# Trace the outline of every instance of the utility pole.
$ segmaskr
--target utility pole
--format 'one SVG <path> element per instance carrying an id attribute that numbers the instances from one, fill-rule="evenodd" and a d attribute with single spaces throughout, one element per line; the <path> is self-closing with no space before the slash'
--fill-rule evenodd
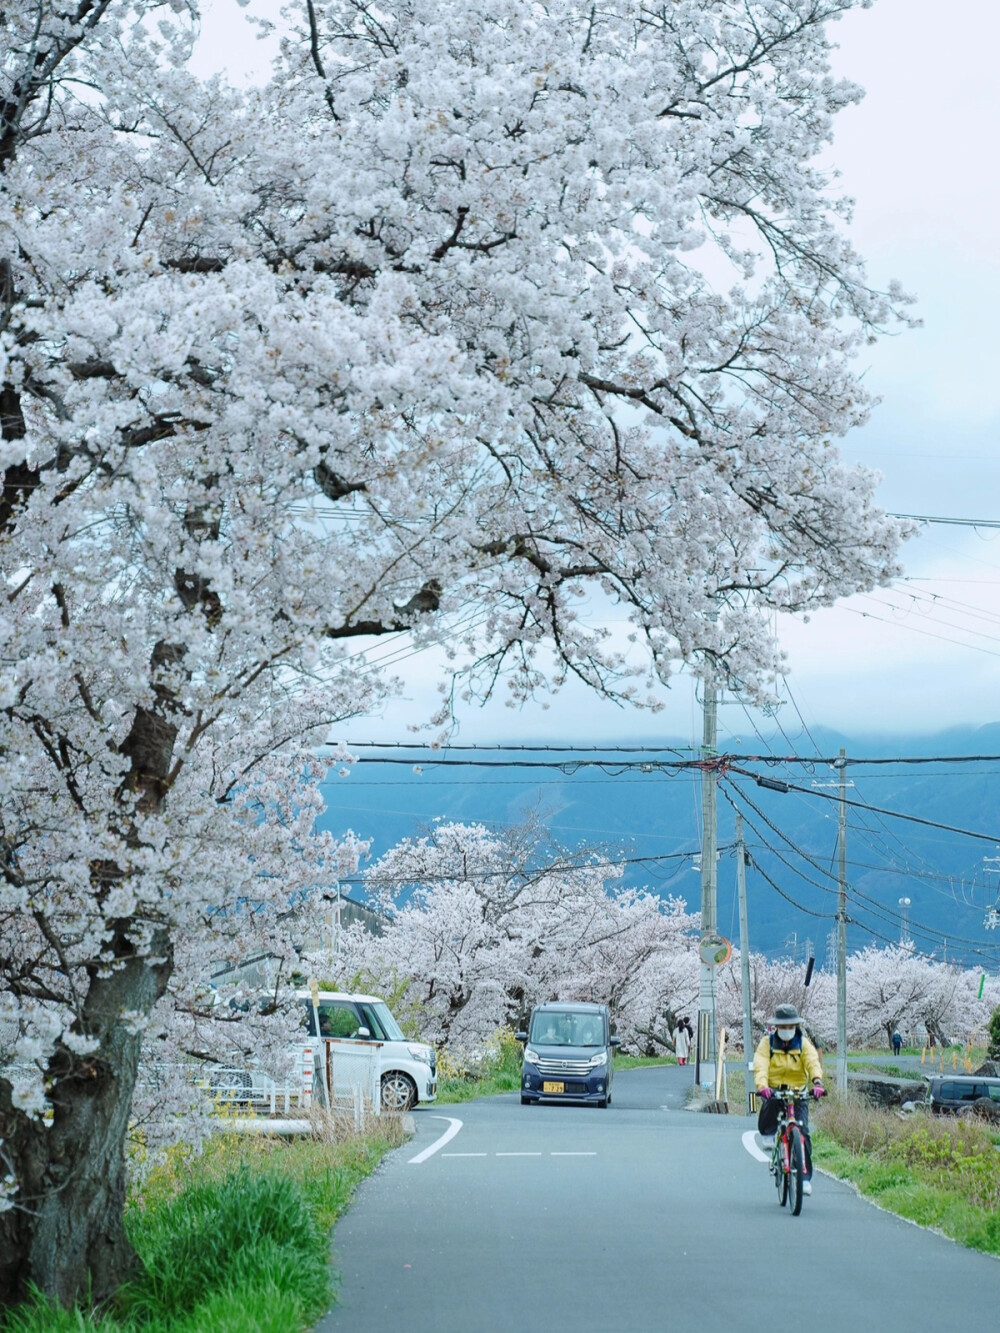
<path id="1" fill-rule="evenodd" d="M 841 747 L 836 765 L 839 771 L 838 867 L 837 950 L 837 1044 L 836 1075 L 838 1092 L 845 1096 L 847 1089 L 846 969 L 846 924 L 847 920 L 846 899 L 846 751 Z"/>
<path id="2" fill-rule="evenodd" d="M 717 774 L 713 762 L 717 754 L 717 689 L 715 681 L 706 680 L 704 686 L 703 718 L 702 775 L 701 922 L 701 941 L 717 934 L 716 908 Z M 716 1071 L 715 1041 L 716 1025 L 715 964 L 701 960 L 700 967 L 699 1009 L 696 1039 L 696 1084 L 714 1086 Z"/>
<path id="3" fill-rule="evenodd" d="M 737 877 L 739 915 L 744 1062 L 747 1073 L 746 1082 L 746 1092 L 747 1112 L 750 1112 L 754 1090 L 753 1067 L 752 1005 L 750 983 L 750 966 L 745 869 L 746 860 L 743 838 L 743 823 L 741 814 L 737 812 L 735 818 L 736 831 Z"/>

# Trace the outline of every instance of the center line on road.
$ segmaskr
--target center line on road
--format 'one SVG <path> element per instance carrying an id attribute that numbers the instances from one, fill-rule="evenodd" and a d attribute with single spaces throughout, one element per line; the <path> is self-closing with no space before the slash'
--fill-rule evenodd
<path id="1" fill-rule="evenodd" d="M 420 1164 L 426 1160 L 446 1145 L 461 1129 L 463 1125 L 462 1120 L 445 1116 L 434 1116 L 434 1118 L 449 1120 L 449 1128 L 427 1148 L 409 1160 L 409 1164 Z"/>
<path id="2" fill-rule="evenodd" d="M 496 1157 L 537 1157 L 543 1154 L 540 1152 L 497 1152 Z"/>
<path id="3" fill-rule="evenodd" d="M 485 1157 L 489 1154 L 485 1152 L 452 1152 L 454 1153 L 442 1152 L 442 1157 L 456 1158 L 469 1157 Z"/>
<path id="4" fill-rule="evenodd" d="M 597 1156 L 596 1152 L 590 1151 L 571 1152 L 569 1151 L 554 1151 L 549 1155 L 554 1156 L 578 1157 L 581 1156 Z"/>

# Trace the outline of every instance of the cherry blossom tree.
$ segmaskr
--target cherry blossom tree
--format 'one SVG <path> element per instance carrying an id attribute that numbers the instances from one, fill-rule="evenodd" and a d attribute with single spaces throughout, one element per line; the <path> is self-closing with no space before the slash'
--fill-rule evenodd
<path id="1" fill-rule="evenodd" d="M 930 1040 L 943 1045 L 953 1040 L 971 1041 L 984 1034 L 998 984 L 992 977 L 979 996 L 981 971 L 956 967 L 917 953 L 912 947 L 873 944 L 847 957 L 847 1031 L 850 1045 L 889 1047 L 893 1028 L 913 1034 L 917 1041 Z M 768 959 L 757 953 L 751 954 L 751 998 L 755 1041 L 765 1030 L 776 1003 L 795 1003 L 812 1038 L 825 1050 L 834 1050 L 837 1027 L 836 978 L 832 971 L 815 971 L 807 988 L 802 964 L 789 959 Z M 737 1045 L 742 1043 L 742 993 L 739 955 L 736 951 L 717 977 L 718 1016 Z"/>
<path id="2" fill-rule="evenodd" d="M 933 969 L 927 960 L 917 955 L 911 946 L 890 946 L 883 948 L 873 945 L 847 957 L 848 1015 L 848 1039 L 864 1046 L 875 1040 L 886 1046 L 890 1045 L 892 1031 L 898 1026 L 912 1024 L 926 1012 L 935 984 Z"/>
<path id="3" fill-rule="evenodd" d="M 68 1303 L 80 1290 L 107 1297 L 134 1262 L 122 1225 L 125 1142 L 143 1039 L 210 1056 L 209 1027 L 244 1011 L 206 1002 L 203 982 L 212 965 L 258 934 L 283 957 L 279 918 L 357 846 L 313 838 L 315 744 L 332 723 L 374 708 L 384 685 L 362 652 L 384 633 L 449 644 L 473 692 L 507 678 L 515 701 L 572 673 L 602 692 L 635 701 L 683 661 L 765 691 L 779 659 L 771 613 L 807 610 L 893 577 L 901 531 L 873 502 L 874 476 L 842 465 L 834 441 L 869 411 L 850 358 L 895 312 L 899 294 L 875 291 L 840 228 L 847 210 L 815 163 L 838 110 L 859 94 L 829 75 L 826 25 L 860 0 L 677 0 L 669 6 L 436 0 L 293 2 L 282 19 L 271 80 L 243 91 L 191 74 L 195 2 L 9 0 L 0 15 L 0 571 L 0 834 L 3 1025 L 0 1126 L 8 1183 L 0 1216 L 0 1303 L 17 1299 L 30 1281 Z M 623 606 L 646 655 L 640 671 L 599 619 L 609 601 Z"/>
<path id="4" fill-rule="evenodd" d="M 876 1040 L 888 1046 L 894 1028 L 913 1033 L 918 1041 L 926 1040 L 931 1044 L 946 1045 L 956 1040 L 969 1041 L 983 1032 L 988 1016 L 993 985 L 983 997 L 978 996 L 981 972 L 957 967 L 917 954 L 911 945 L 879 947 L 871 946 L 848 958 L 848 1028 L 851 1039 L 863 1044 Z"/>
<path id="5" fill-rule="evenodd" d="M 794 1004 L 802 1017 L 805 1029 L 816 1043 L 827 1049 L 835 1039 L 836 1029 L 835 979 L 829 974 L 815 971 L 807 988 L 805 984 L 805 969 L 802 964 L 789 958 L 769 959 L 760 953 L 750 952 L 750 991 L 753 1038 L 755 1044 L 763 1034 L 778 1004 Z M 735 949 L 733 955 L 717 974 L 717 1006 L 719 1023 L 727 1028 L 729 1039 L 733 1045 L 742 1047 L 743 1000 L 740 955 Z"/>
<path id="6" fill-rule="evenodd" d="M 358 926 L 344 933 L 336 961 L 339 979 L 359 976 L 380 991 L 395 992 L 403 1009 L 418 1014 L 424 1036 L 459 1053 L 482 1048 L 499 1026 L 524 1024 L 532 1005 L 550 999 L 585 999 L 609 1004 L 622 1040 L 631 1041 L 676 999 L 676 987 L 697 975 L 696 918 L 687 913 L 684 903 L 621 885 L 623 866 L 585 849 L 571 853 L 548 844 L 532 821 L 497 833 L 481 825 L 441 823 L 425 836 L 404 840 L 365 872 L 367 889 L 387 915 L 387 924 L 377 937 Z M 335 960 L 315 958 L 312 965 L 322 974 L 328 973 Z"/>

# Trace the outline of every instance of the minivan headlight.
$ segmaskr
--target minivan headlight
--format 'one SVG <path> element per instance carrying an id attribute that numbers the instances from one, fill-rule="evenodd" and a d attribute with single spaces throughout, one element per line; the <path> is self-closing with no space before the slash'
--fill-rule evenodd
<path id="1" fill-rule="evenodd" d="M 525 1063 L 536 1065 L 539 1063 L 539 1053 L 529 1046 L 526 1046 L 524 1050 L 523 1057 Z"/>
<path id="2" fill-rule="evenodd" d="M 412 1058 L 429 1066 L 431 1063 L 431 1048 L 425 1045 L 410 1044 L 407 1048 Z"/>
<path id="3" fill-rule="evenodd" d="M 590 1058 L 589 1065 L 592 1068 L 597 1068 L 603 1066 L 607 1063 L 607 1056 L 606 1051 L 601 1051 Z"/>

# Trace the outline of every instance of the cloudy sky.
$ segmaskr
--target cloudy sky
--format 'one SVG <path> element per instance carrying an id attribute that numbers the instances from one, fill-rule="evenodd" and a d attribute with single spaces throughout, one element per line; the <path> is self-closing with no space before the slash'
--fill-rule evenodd
<path id="1" fill-rule="evenodd" d="M 853 13 L 831 29 L 838 43 L 837 70 L 868 90 L 863 103 L 842 113 L 830 157 L 841 172 L 843 188 L 857 200 L 852 236 L 878 285 L 896 277 L 915 297 L 922 326 L 872 347 L 861 367 L 870 388 L 883 400 L 868 425 L 844 441 L 843 453 L 882 471 L 881 501 L 892 513 L 1000 521 L 998 322 L 1000 315 L 1000 254 L 997 243 L 1000 95 L 995 65 L 1000 42 L 1000 7 L 992 0 L 951 0 L 943 23 L 940 0 L 877 0 L 872 9 Z M 1000 720 L 1000 526 L 994 529 L 927 524 L 905 552 L 906 578 L 894 586 L 815 615 L 808 624 L 784 620 L 778 629 L 789 658 L 789 700 L 778 713 L 790 736 L 801 727 L 795 708 L 810 726 L 829 725 L 847 734 L 931 732 L 953 724 Z M 665 710 L 655 716 L 630 714 L 568 690 L 547 708 L 512 712 L 499 704 L 460 716 L 461 741 L 565 737 L 606 741 L 651 734 L 699 740 L 700 716 L 691 680 L 682 676 L 664 696 Z M 418 656 L 399 662 L 408 682 L 404 696 L 382 716 L 347 728 L 355 739 L 405 740 L 408 724 L 433 707 L 433 662 Z M 210 47 L 233 51 L 230 4 L 220 5 L 205 23 Z M 720 713 L 722 733 L 741 737 L 751 725 L 743 708 L 731 701 Z"/>

